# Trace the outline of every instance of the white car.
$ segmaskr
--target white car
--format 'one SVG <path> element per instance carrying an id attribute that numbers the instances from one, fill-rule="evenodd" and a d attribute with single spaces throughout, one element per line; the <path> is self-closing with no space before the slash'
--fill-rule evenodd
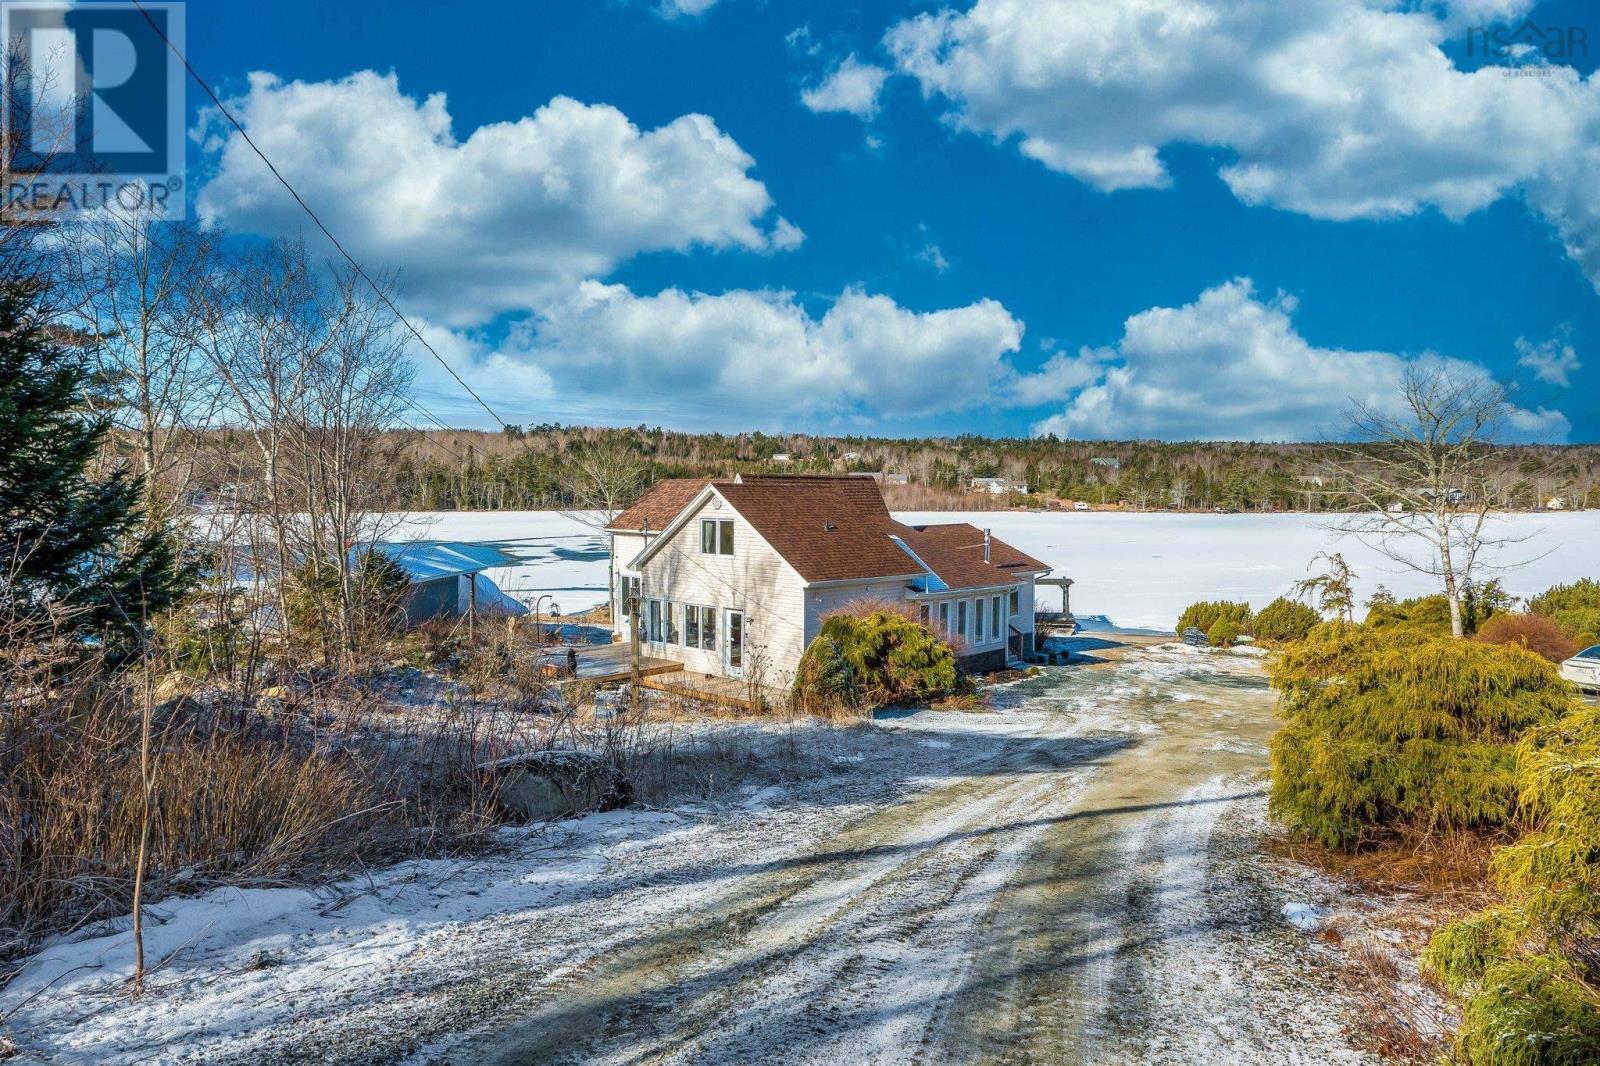
<path id="1" fill-rule="evenodd" d="M 1600 643 L 1581 651 L 1561 664 L 1560 669 L 1561 676 L 1585 689 L 1600 690 Z"/>

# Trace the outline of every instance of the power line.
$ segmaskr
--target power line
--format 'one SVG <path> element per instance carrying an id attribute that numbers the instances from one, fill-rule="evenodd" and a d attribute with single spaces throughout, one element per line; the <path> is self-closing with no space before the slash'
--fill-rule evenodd
<path id="1" fill-rule="evenodd" d="M 190 62 L 188 58 L 170 39 L 139 0 L 132 1 L 154 31 L 184 66 L 187 72 L 296 202 L 356 272 L 372 289 L 379 299 L 470 396 L 504 429 L 507 424 L 433 347 L 414 325 L 398 309 L 384 290 L 374 282 L 361 265 L 345 248 L 249 135 L 241 124 Z"/>

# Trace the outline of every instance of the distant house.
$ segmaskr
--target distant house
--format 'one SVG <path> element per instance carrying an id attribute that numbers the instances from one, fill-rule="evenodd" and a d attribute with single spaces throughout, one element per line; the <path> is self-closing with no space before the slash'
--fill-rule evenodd
<path id="1" fill-rule="evenodd" d="M 1548 499 L 1545 504 L 1547 510 L 1557 511 L 1567 509 L 1569 505 L 1567 499 L 1562 496 L 1556 496 Z"/>
<path id="2" fill-rule="evenodd" d="M 841 457 L 842 461 L 849 462 L 857 462 L 861 460 L 861 453 L 852 451 L 850 452 L 845 452 Z"/>
<path id="3" fill-rule="evenodd" d="M 786 452 L 777 452 L 771 457 L 771 461 L 775 463 L 785 464 L 792 461 L 791 455 Z"/>
<path id="4" fill-rule="evenodd" d="M 895 472 L 887 472 L 882 475 L 882 479 L 885 483 L 892 484 L 909 484 L 909 475 L 905 473 Z"/>
<path id="5" fill-rule="evenodd" d="M 970 486 L 972 491 L 1001 495 L 1010 493 L 1027 494 L 1029 490 L 1026 483 L 1014 482 L 1009 479 L 1001 477 L 983 477 L 971 479 Z"/>
<path id="6" fill-rule="evenodd" d="M 1092 457 L 1089 463 L 1114 472 L 1120 470 L 1121 464 L 1120 459 L 1113 457 Z"/>
<path id="7" fill-rule="evenodd" d="M 968 523 L 909 526 L 896 521 L 887 510 L 877 482 L 869 477 L 746 475 L 725 481 L 663 480 L 611 523 L 613 628 L 624 641 L 637 629 L 647 655 L 679 661 L 696 672 L 736 677 L 758 668 L 773 681 L 792 675 L 829 614 L 863 598 L 904 604 L 931 629 L 950 639 L 967 669 L 1003 668 L 1009 657 L 1031 655 L 1034 645 L 1034 580 L 1051 568 Z"/>
<path id="8" fill-rule="evenodd" d="M 385 555 L 405 571 L 410 583 L 406 606 L 407 624 L 414 625 L 436 618 L 461 616 L 475 612 L 493 611 L 503 614 L 526 614 L 528 608 L 501 590 L 483 573 L 488 569 L 512 565 L 514 561 L 496 548 L 485 545 L 454 542 L 375 543 L 373 549 Z"/>

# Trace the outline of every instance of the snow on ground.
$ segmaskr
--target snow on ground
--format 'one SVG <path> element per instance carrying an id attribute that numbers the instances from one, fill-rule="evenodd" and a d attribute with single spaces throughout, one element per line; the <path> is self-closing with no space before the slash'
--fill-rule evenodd
<path id="1" fill-rule="evenodd" d="M 1108 667 L 1059 669 L 991 691 L 994 713 L 919 712 L 869 724 L 723 722 L 725 748 L 745 734 L 747 756 L 725 764 L 734 777 L 670 810 L 617 812 L 503 833 L 504 850 L 472 858 L 410 862 L 324 889 L 228 889 L 152 907 L 147 944 L 154 969 L 144 998 L 125 995 L 131 951 L 125 929 L 47 948 L 0 994 L 0 1013 L 26 1060 L 71 1063 L 560 1061 L 651 1062 L 965 1061 L 1006 1047 L 1015 1061 L 1329 1061 L 1350 1058 L 1339 1034 L 1340 1002 L 1304 956 L 1310 940 L 1282 919 L 1286 902 L 1337 909 L 1337 897 L 1314 877 L 1286 878 L 1257 847 L 1266 822 L 1259 776 L 1273 719 L 1258 664 L 1249 657 L 1173 644 L 1136 651 Z"/>
<path id="2" fill-rule="evenodd" d="M 1195 600 L 1225 598 L 1249 601 L 1257 609 L 1286 592 L 1319 551 L 1342 551 L 1356 572 L 1358 597 L 1364 600 L 1382 583 L 1403 597 L 1436 591 L 1429 579 L 1403 570 L 1357 541 L 1330 532 L 1327 518 L 1303 514 L 1233 515 L 1138 513 L 913 512 L 896 515 L 909 524 L 970 521 L 1050 564 L 1057 573 L 1073 577 L 1072 606 L 1079 615 L 1106 615 L 1119 626 L 1170 630 L 1183 608 Z M 488 573 L 503 591 L 528 604 L 541 593 L 551 593 L 566 613 L 576 613 L 607 599 L 608 543 L 603 533 L 552 511 L 415 513 L 393 536 L 495 544 L 520 562 Z M 1507 548 L 1490 562 L 1533 561 L 1503 576 L 1510 591 L 1524 596 L 1584 576 L 1595 576 L 1600 555 L 1600 512 L 1507 515 L 1497 521 L 1496 535 L 1533 535 L 1530 541 Z M 1053 590 L 1041 590 L 1041 603 L 1050 606 Z"/>

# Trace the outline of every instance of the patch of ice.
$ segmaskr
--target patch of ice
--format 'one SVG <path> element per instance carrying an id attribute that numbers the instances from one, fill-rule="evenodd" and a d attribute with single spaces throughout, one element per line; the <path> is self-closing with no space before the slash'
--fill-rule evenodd
<path id="1" fill-rule="evenodd" d="M 1307 903 L 1292 901 L 1284 904 L 1281 910 L 1282 917 L 1291 925 L 1305 932 L 1318 932 L 1324 925 L 1329 915 L 1326 910 Z"/>

